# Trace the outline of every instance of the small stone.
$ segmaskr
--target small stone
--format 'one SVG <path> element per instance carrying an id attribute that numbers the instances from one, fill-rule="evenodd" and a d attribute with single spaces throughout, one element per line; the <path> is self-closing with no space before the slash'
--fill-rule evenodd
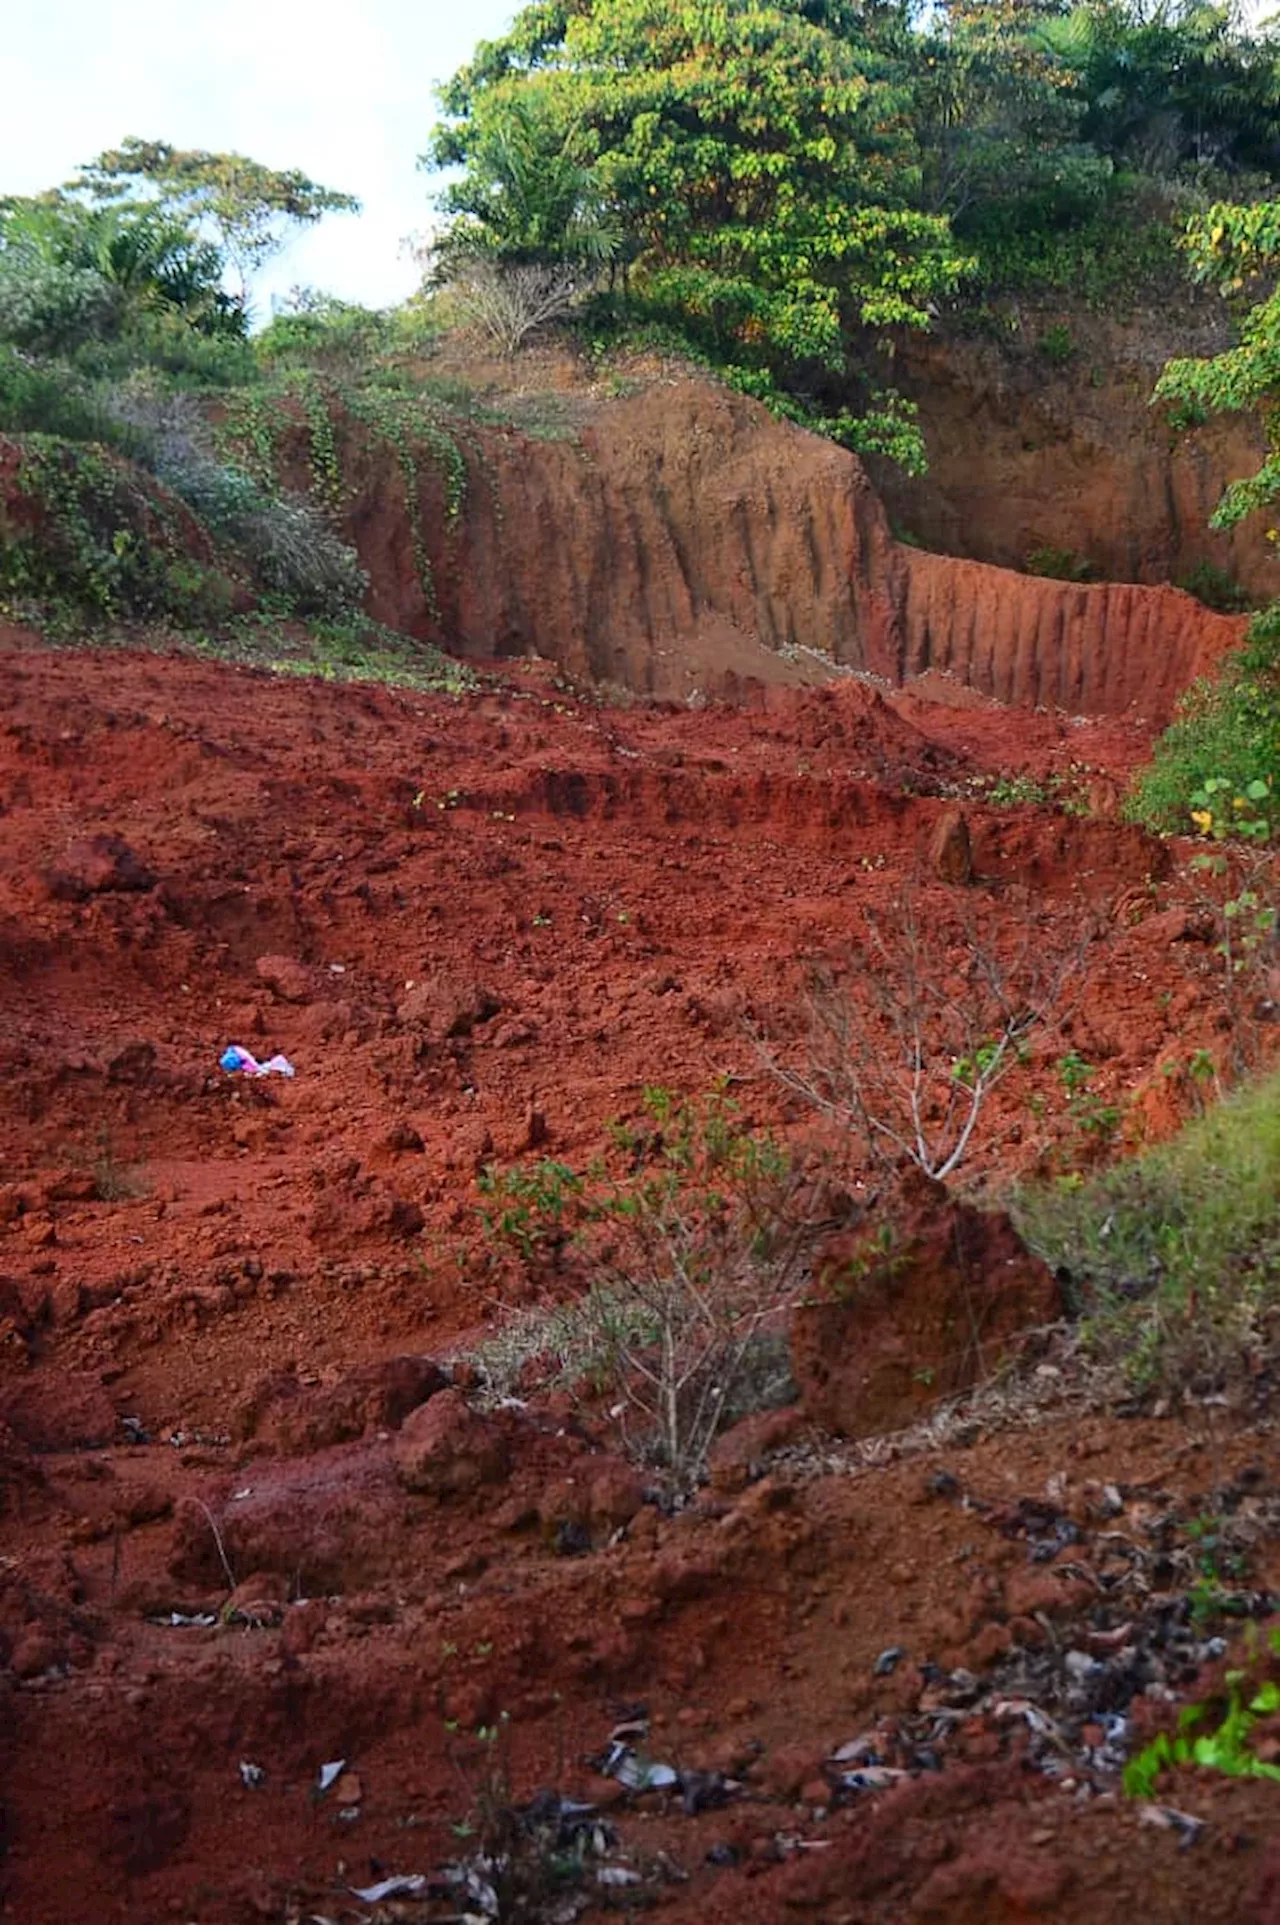
<path id="1" fill-rule="evenodd" d="M 150 890 L 157 880 L 153 872 L 121 837 L 113 834 L 100 834 L 72 842 L 61 859 L 48 874 L 48 887 L 54 898 L 80 902 L 95 894 Z"/>
<path id="2" fill-rule="evenodd" d="M 967 819 L 961 810 L 952 808 L 944 812 L 934 829 L 929 846 L 929 865 L 940 880 L 953 885 L 968 885 L 973 879 L 973 868 L 971 839 Z"/>
<path id="3" fill-rule="evenodd" d="M 16 1677 L 27 1680 L 43 1675 L 57 1663 L 59 1652 L 52 1636 L 40 1627 L 33 1627 L 23 1632 L 15 1643 L 11 1659 L 11 1669 Z"/>
<path id="4" fill-rule="evenodd" d="M 444 1389 L 409 1415 L 391 1447 L 398 1477 L 407 1490 L 443 1498 L 460 1495 L 503 1480 L 507 1476 L 509 1460 L 505 1440 L 496 1424 L 471 1409 L 460 1389 Z"/>
<path id="5" fill-rule="evenodd" d="M 292 1003 L 308 1002 L 314 993 L 315 977 L 313 970 L 296 959 L 278 955 L 267 955 L 259 958 L 255 965 L 255 971 L 260 981 L 284 1001 Z"/>

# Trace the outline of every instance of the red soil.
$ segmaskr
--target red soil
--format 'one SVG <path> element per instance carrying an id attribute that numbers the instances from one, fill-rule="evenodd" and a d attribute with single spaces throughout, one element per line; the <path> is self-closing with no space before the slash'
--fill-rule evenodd
<path id="1" fill-rule="evenodd" d="M 476 1234 L 476 1167 L 537 1152 L 583 1161 L 654 1081 L 692 1093 L 731 1073 L 748 1117 L 788 1125 L 791 1114 L 745 1034 L 748 1020 L 792 1048 L 804 956 L 831 952 L 916 874 L 923 914 L 944 925 L 964 899 L 997 941 L 1028 927 L 1050 951 L 1091 933 L 1070 1031 L 1040 1047 L 1022 1087 L 1047 1097 L 1043 1126 L 1006 1099 L 1001 1168 L 1035 1160 L 1066 1130 L 1052 1056 L 1072 1045 L 1098 1064 L 1101 1096 L 1177 1098 L 1156 1067 L 1216 1038 L 1222 1014 L 1214 956 L 1185 933 L 1192 886 L 1169 850 L 1113 818 L 983 805 L 974 778 L 1075 771 L 1105 812 L 1144 741 L 1130 724 L 1011 715 L 940 686 L 887 698 L 851 681 L 741 709 L 600 708 L 532 671 L 460 700 L 303 682 L 145 655 L 8 650 L 0 663 L 0 1058 L 0 1362 L 3 1915 L 29 1925 L 370 1917 L 343 1888 L 436 1867 L 465 1849 L 450 1828 L 473 1801 L 455 1734 L 510 1714 L 514 1788 L 617 1797 L 588 1767 L 625 1705 L 647 1703 L 655 1756 L 740 1775 L 745 1796 L 691 1816 L 653 1794 L 614 1814 L 627 1849 L 690 1874 L 659 1889 L 671 1919 L 976 1920 L 1280 1917 L 1270 1786 L 1191 1781 L 1177 1798 L 1211 1823 L 1192 1851 L 1111 1794 L 1084 1800 L 1022 1763 L 1011 1733 L 973 1718 L 949 1744 L 945 1767 L 814 1818 L 831 1749 L 917 1704 L 925 1661 L 983 1672 L 1014 1642 L 1087 1620 L 1106 1549 L 1097 1526 L 1045 1565 L 1000 1520 L 1055 1478 L 1058 1503 L 1087 1520 L 1091 1489 L 1120 1484 L 1128 1529 L 1160 1508 L 1188 1517 L 1248 1459 L 1274 1478 L 1270 1435 L 1204 1442 L 1179 1422 L 1058 1415 L 1034 1428 L 817 1476 L 828 1445 L 796 1443 L 763 1481 L 730 1466 L 688 1512 L 663 1516 L 592 1429 L 539 1405 L 479 1419 L 448 1389 L 426 1365 L 500 1313 L 491 1284 L 455 1260 Z M 939 817 L 965 793 L 976 880 L 957 888 L 923 868 Z M 217 1069 L 228 1042 L 293 1059 L 296 1080 L 243 1084 Z M 225 1606 L 231 1569 L 242 1617 L 183 1629 L 156 1620 Z M 349 1761 L 342 1801 L 312 1795 L 321 1764 Z M 596 1549 L 558 1557 L 564 1522 L 587 1529 Z M 1264 1539 L 1251 1582 L 1277 1575 Z M 908 1655 L 883 1676 L 874 1662 L 891 1645 Z"/>
<path id="2" fill-rule="evenodd" d="M 665 698 L 823 680 L 834 664 L 877 675 L 892 685 L 937 670 L 1002 701 L 1095 714 L 1134 714 L 1162 726 L 1186 683 L 1210 669 L 1243 634 L 1243 618 L 1217 615 L 1175 588 L 1048 580 L 918 550 L 893 540 L 885 510 L 855 455 L 770 417 L 762 407 L 702 380 L 653 381 L 629 399 L 574 395 L 580 418 L 573 439 L 536 441 L 510 430 L 473 429 L 460 449 L 466 464 L 465 511 L 450 521 L 444 473 L 425 463 L 416 518 L 406 513 L 395 456 L 369 452 L 367 430 L 352 426 L 342 469 L 362 479 L 346 512 L 347 529 L 371 578 L 371 610 L 401 632 L 444 640 L 452 651 L 475 658 L 540 655 L 579 675 Z"/>

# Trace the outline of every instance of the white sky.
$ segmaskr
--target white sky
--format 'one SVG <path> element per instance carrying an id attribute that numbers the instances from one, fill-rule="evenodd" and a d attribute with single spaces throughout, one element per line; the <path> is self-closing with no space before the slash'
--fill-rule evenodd
<path id="1" fill-rule="evenodd" d="M 428 224 L 433 180 L 415 168 L 436 114 L 432 88 L 464 63 L 478 40 L 497 37 L 506 27 L 522 0 L 364 0 L 359 9 L 330 0 L 19 0 L 5 11 L 0 63 L 4 97 L 0 120 L 0 193 L 31 193 L 62 182 L 96 154 L 132 135 L 191 148 L 242 152 L 276 168 L 297 167 L 322 183 L 360 196 L 362 216 L 330 216 L 269 266 L 254 290 L 259 320 L 268 318 L 271 297 L 301 282 L 371 306 L 387 305 L 412 293 L 418 274 L 399 249 L 403 236 Z"/>

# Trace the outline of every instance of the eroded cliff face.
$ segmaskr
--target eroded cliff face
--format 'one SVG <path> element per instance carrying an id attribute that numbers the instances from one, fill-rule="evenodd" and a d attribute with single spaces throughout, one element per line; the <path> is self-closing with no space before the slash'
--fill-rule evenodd
<path id="1" fill-rule="evenodd" d="M 1002 338 L 965 339 L 939 331 L 901 344 L 891 378 L 916 403 L 929 454 L 929 473 L 917 480 L 875 462 L 869 465 L 894 525 L 930 549 L 1022 570 L 1035 551 L 1055 548 L 1102 579 L 1148 583 L 1178 581 L 1206 561 L 1231 576 L 1258 601 L 1280 594 L 1280 565 L 1257 517 L 1226 536 L 1210 531 L 1208 520 L 1228 482 L 1256 470 L 1266 451 L 1262 428 L 1253 416 L 1219 418 L 1182 433 L 1150 398 L 1164 362 L 1175 355 L 1214 353 L 1226 344 L 1219 314 L 1190 303 L 1175 337 L 1156 315 L 1121 323 L 1073 312 L 1028 314 Z"/>
<path id="2" fill-rule="evenodd" d="M 539 654 L 582 676 L 663 697 L 737 693 L 747 684 L 821 679 L 840 668 L 868 671 L 895 683 L 938 668 L 1000 700 L 1093 713 L 1137 712 L 1157 726 L 1167 720 L 1179 690 L 1239 639 L 1242 625 L 1169 588 L 1058 583 L 921 551 L 892 540 L 887 515 L 858 459 L 833 444 L 776 421 L 756 404 L 701 381 L 680 379 L 599 407 L 574 441 L 537 441 L 508 430 L 478 430 L 466 446 L 468 484 L 461 512 L 450 526 L 441 476 L 424 471 L 419 516 L 430 570 L 424 570 L 395 464 L 352 449 L 354 468 L 366 463 L 348 524 L 371 578 L 374 615 L 474 659 Z"/>

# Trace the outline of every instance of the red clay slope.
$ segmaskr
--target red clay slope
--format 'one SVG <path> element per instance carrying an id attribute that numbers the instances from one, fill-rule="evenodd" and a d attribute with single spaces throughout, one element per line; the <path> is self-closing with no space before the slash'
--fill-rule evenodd
<path id="1" fill-rule="evenodd" d="M 924 553 L 893 541 L 882 506 L 855 455 L 773 418 L 757 404 L 706 383 L 680 379 L 626 400 L 597 403 L 576 440 L 532 440 L 511 430 L 470 430 L 465 449 L 469 483 L 457 525 L 448 525 L 441 476 L 424 463 L 421 510 L 431 568 L 434 610 L 420 574 L 397 465 L 351 440 L 346 466 L 362 479 L 347 522 L 372 577 L 374 613 L 405 632 L 433 637 L 473 659 L 539 654 L 582 676 L 661 696 L 734 692 L 746 681 L 815 680 L 834 666 L 870 671 L 893 684 L 937 668 L 1000 700 L 1099 714 L 1133 713 L 1158 726 L 1168 720 L 1178 692 L 1240 639 L 1243 625 L 1170 588 L 1062 583 Z"/>
<path id="2" fill-rule="evenodd" d="M 919 868 L 954 785 L 975 771 L 1099 761 L 1134 732 L 883 697 L 855 683 L 774 699 L 762 715 L 581 704 L 545 675 L 462 700 L 292 681 L 159 657 L 6 651 L 0 665 L 0 1645 L 0 1905 L 16 1925 L 438 1921 L 458 1905 L 359 1905 L 348 1889 L 454 1860 L 483 1765 L 458 1766 L 468 1732 L 508 1714 L 514 1789 L 619 1799 L 588 1765 L 626 1708 L 647 1705 L 655 1756 L 744 1782 L 724 1809 L 648 1798 L 613 1813 L 630 1852 L 680 1868 L 657 1889 L 672 1925 L 780 1920 L 1098 1925 L 1257 1916 L 1280 1865 L 1262 1849 L 1271 1787 L 1179 1788 L 1178 1799 L 1216 1822 L 1195 1852 L 1103 1798 L 1084 1804 L 1021 1761 L 1026 1723 L 968 1718 L 932 1768 L 815 1820 L 826 1756 L 927 1698 L 926 1662 L 986 1675 L 1017 1642 L 1087 1636 L 1116 1532 L 1199 1512 L 1248 1450 L 1264 1493 L 1276 1478 L 1273 1437 L 1207 1451 L 1179 1425 L 1069 1417 L 1035 1431 L 850 1475 L 821 1476 L 827 1444 L 760 1480 L 748 1468 L 669 1516 L 562 1406 L 470 1419 L 449 1390 L 402 1418 L 440 1379 L 425 1364 L 533 1287 L 481 1264 L 476 1166 L 535 1153 L 584 1162 L 652 1081 L 695 1093 L 728 1073 L 748 1118 L 781 1120 L 784 1106 L 745 1025 L 795 1043 L 804 956 L 832 953 Z M 1115 821 L 973 805 L 974 886 L 920 883 L 922 916 L 941 925 L 970 903 L 994 940 L 1031 930 L 1047 950 L 1091 931 L 1069 1042 L 1098 1066 L 1098 1096 L 1118 1102 L 1202 1042 L 1218 1048 L 1222 970 L 1207 943 L 1185 940 L 1187 909 L 1163 846 Z M 1087 1522 L 1090 1491 L 1123 1485 L 1126 1511 L 1043 1565 L 1004 1525 L 1053 1478 Z M 1066 1037 L 1038 1051 L 995 1131 L 1002 1154 L 1034 1155 L 1036 1132 L 1071 1128 L 1053 1059 Z M 296 1080 L 243 1086 L 216 1068 L 226 1042 L 293 1057 Z M 450 1443 L 459 1490 L 424 1489 L 429 1446 Z M 317 1796 L 320 1765 L 350 1762 L 342 1795 Z"/>

